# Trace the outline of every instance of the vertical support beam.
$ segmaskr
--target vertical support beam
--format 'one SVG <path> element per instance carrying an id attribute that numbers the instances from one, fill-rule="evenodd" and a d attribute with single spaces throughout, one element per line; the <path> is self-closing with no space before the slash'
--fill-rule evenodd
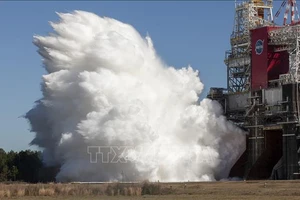
<path id="1" fill-rule="evenodd" d="M 283 131 L 283 173 L 284 179 L 294 179 L 295 177 L 294 173 L 298 173 L 299 166 L 298 165 L 297 145 L 296 132 L 296 127 L 293 123 L 293 125 L 289 124 L 291 125 L 285 125 Z"/>
<path id="2" fill-rule="evenodd" d="M 290 9 L 290 0 L 288 0 L 287 4 L 286 5 L 286 9 L 284 15 L 283 25 L 287 25 L 286 24 L 288 18 L 288 14 Z"/>

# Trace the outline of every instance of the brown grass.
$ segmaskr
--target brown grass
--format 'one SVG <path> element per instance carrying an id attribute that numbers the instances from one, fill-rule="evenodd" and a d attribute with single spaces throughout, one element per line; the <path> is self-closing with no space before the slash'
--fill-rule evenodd
<path id="1" fill-rule="evenodd" d="M 16 192 L 16 196 L 20 197 L 25 196 L 25 189 L 18 189 Z"/>
<path id="2" fill-rule="evenodd" d="M 59 183 L 55 184 L 56 183 L 44 184 L 27 184 L 17 183 L 15 184 L 0 184 L 0 198 L 9 197 L 13 197 L 36 196 L 96 196 L 100 195 L 113 196 L 123 195 L 121 196 L 141 196 L 141 184 L 128 184 L 114 183 L 92 184 L 63 184 Z"/>
<path id="3" fill-rule="evenodd" d="M 23 199 L 38 198 L 42 199 L 52 197 L 64 199 L 84 197 L 88 197 L 88 199 L 100 196 L 104 198 L 111 196 L 118 196 L 126 199 L 133 198 L 137 199 L 144 195 L 155 195 L 155 199 L 163 195 L 167 199 L 179 199 L 187 197 L 189 198 L 214 199 L 258 199 L 262 200 L 267 199 L 300 199 L 300 181 L 243 181 L 241 182 L 211 182 L 189 183 L 152 183 L 148 182 L 140 183 L 114 183 L 92 184 L 63 184 L 59 183 L 43 184 L 26 184 L 22 183 L 10 184 L 0 184 L 0 199 L 5 198 L 19 198 Z"/>
<path id="4" fill-rule="evenodd" d="M 0 198 L 3 198 L 5 194 L 6 193 L 2 190 L 0 190 Z"/>
<path id="5" fill-rule="evenodd" d="M 54 188 L 40 188 L 39 191 L 39 196 L 54 196 L 55 195 L 55 191 Z"/>
<path id="6" fill-rule="evenodd" d="M 0 198 L 9 197 L 11 197 L 11 193 L 10 190 L 0 190 Z"/>

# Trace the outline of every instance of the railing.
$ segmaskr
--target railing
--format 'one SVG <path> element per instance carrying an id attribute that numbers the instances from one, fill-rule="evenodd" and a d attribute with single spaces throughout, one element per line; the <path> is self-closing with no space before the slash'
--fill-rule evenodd
<path id="1" fill-rule="evenodd" d="M 287 84 L 294 83 L 294 78 L 292 74 L 283 74 L 279 75 L 279 82 L 283 85 Z"/>
<path id="2" fill-rule="evenodd" d="M 288 26 L 273 30 L 269 32 L 269 36 L 270 40 L 269 44 L 278 45 L 294 45 L 295 43 L 295 39 L 297 39 L 297 36 L 300 35 L 300 25 L 295 25 L 293 26 Z"/>
<path id="3" fill-rule="evenodd" d="M 225 59 L 225 63 L 226 63 L 228 67 L 242 67 L 246 65 L 250 65 L 251 61 L 250 55 L 241 55 L 241 57 L 234 56 L 230 57 L 229 55 L 229 57 Z"/>

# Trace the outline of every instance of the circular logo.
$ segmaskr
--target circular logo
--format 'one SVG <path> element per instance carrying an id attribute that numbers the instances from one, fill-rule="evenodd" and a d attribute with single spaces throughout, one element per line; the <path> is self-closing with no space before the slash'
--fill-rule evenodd
<path id="1" fill-rule="evenodd" d="M 255 51 L 257 55 L 258 55 L 262 54 L 263 50 L 263 41 L 259 39 L 259 41 L 258 39 L 255 45 Z"/>

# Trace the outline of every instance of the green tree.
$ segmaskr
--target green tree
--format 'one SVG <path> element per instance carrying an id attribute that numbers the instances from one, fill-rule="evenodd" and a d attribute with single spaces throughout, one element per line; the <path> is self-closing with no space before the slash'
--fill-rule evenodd
<path id="1" fill-rule="evenodd" d="M 19 180 L 27 182 L 38 182 L 39 180 L 39 171 L 41 167 L 42 169 L 42 162 L 39 157 L 39 153 L 36 151 L 27 150 L 25 151 L 21 151 L 16 155 L 15 160 L 15 164 L 18 169 L 17 178 Z"/>
<path id="2" fill-rule="evenodd" d="M 55 177 L 59 169 L 58 167 L 47 167 L 43 166 L 41 152 L 28 150 L 17 152 L 11 151 L 7 153 L 2 149 L 0 147 L 0 181 L 13 181 L 38 182 L 44 182 L 55 181 Z"/>
<path id="3" fill-rule="evenodd" d="M 6 152 L 2 149 L 0 149 L 0 181 L 6 181 L 7 179 L 8 170 L 7 163 L 7 157 Z"/>
<path id="4" fill-rule="evenodd" d="M 15 181 L 16 181 L 16 178 L 18 174 L 18 170 L 16 166 L 12 166 L 9 171 L 8 174 L 8 180 Z"/>
<path id="5" fill-rule="evenodd" d="M 16 155 L 19 153 L 12 151 L 11 151 L 7 153 L 7 165 L 9 170 L 7 179 L 10 181 L 15 181 L 17 179 L 18 169 L 16 166 L 15 161 Z"/>

